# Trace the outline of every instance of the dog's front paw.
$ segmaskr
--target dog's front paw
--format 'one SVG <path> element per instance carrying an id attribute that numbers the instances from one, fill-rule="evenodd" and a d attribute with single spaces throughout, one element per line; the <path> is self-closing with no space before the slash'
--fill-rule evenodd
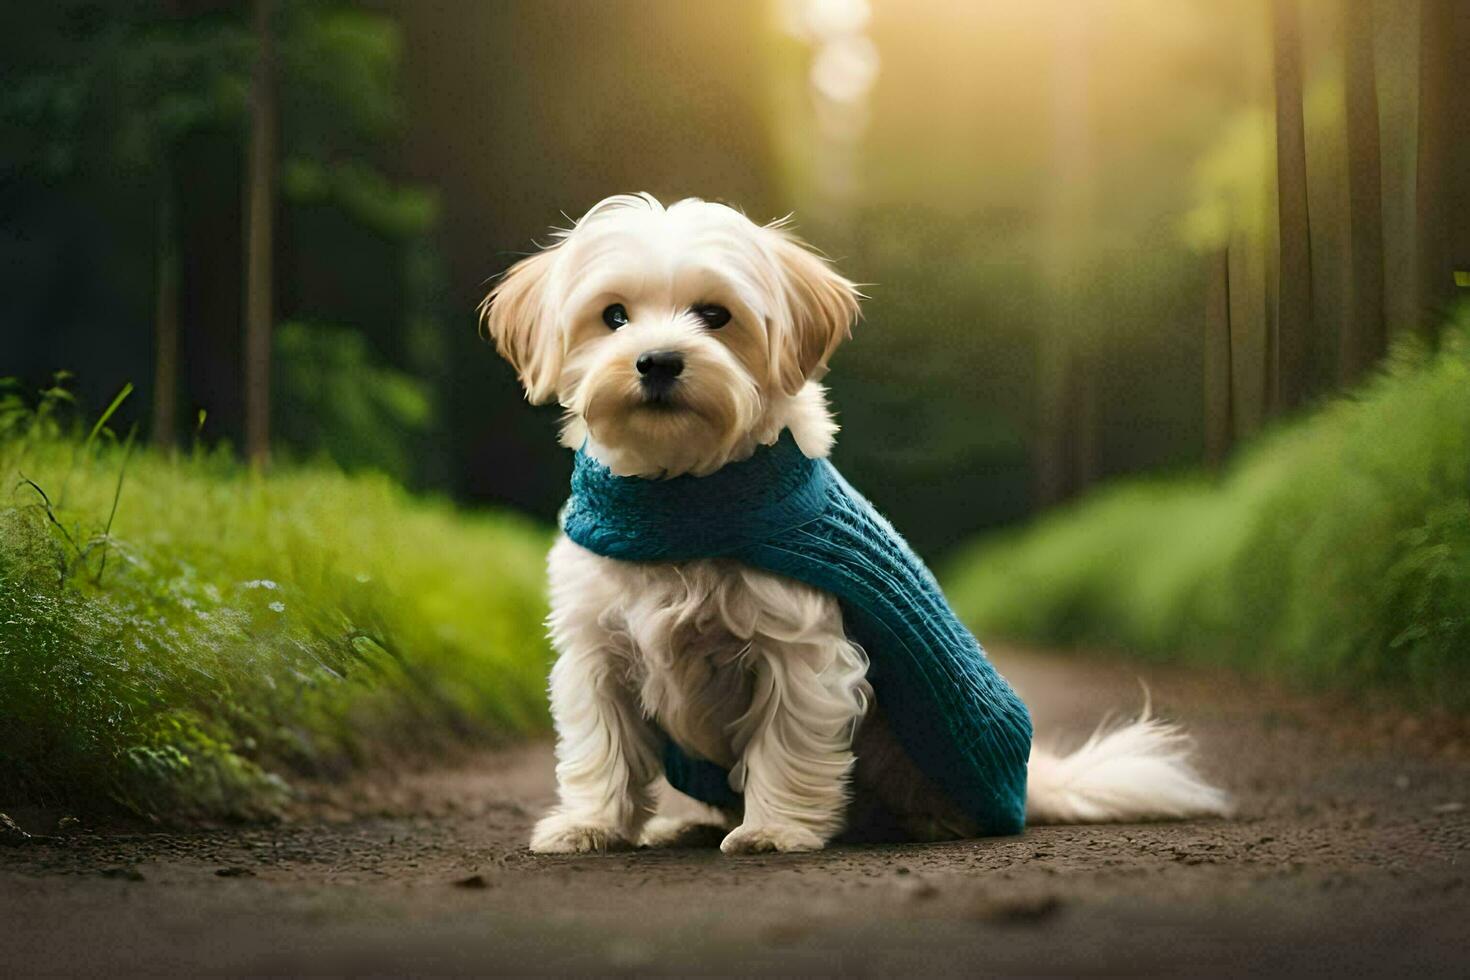
<path id="1" fill-rule="evenodd" d="M 758 825 L 742 824 L 727 835 L 721 844 L 721 850 L 726 854 L 745 854 L 779 852 L 787 853 L 821 850 L 825 842 L 813 832 L 803 827 L 788 824 L 772 825 Z"/>
<path id="2" fill-rule="evenodd" d="M 539 821 L 531 835 L 530 848 L 533 852 L 544 854 L 598 853 L 629 848 L 632 844 L 616 827 L 568 814 L 553 813 Z"/>

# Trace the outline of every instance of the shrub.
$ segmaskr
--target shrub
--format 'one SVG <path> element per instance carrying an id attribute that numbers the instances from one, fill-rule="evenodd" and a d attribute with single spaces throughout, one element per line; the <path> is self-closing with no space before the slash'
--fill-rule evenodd
<path id="1" fill-rule="evenodd" d="M 1378 684 L 1399 687 L 1430 703 L 1470 708 L 1470 315 L 1462 315 L 1445 332 L 1438 352 L 1413 342 L 1400 343 L 1380 374 L 1353 394 L 1336 399 L 1260 438 L 1218 480 L 1200 476 L 1139 480 L 1113 486 L 1018 533 L 980 542 L 956 560 L 948 577 L 956 606 L 981 632 L 1051 642 L 1101 643 L 1157 656 L 1211 658 L 1347 686 Z"/>
<path id="2" fill-rule="evenodd" d="M 106 798 L 139 813 L 181 816 L 261 815 L 279 806 L 295 773 L 333 773 L 394 753 L 535 730 L 545 725 L 542 569 L 546 531 L 508 515 L 464 513 L 441 501 L 416 499 L 383 475 L 347 475 L 319 464 L 261 475 L 239 467 L 227 454 L 203 452 L 172 458 L 146 450 L 132 455 L 114 439 L 65 437 L 55 423 L 55 396 L 36 411 L 18 411 L 14 397 L 0 403 L 0 468 L 7 496 L 0 498 L 0 789 L 7 797 L 80 804 Z"/>

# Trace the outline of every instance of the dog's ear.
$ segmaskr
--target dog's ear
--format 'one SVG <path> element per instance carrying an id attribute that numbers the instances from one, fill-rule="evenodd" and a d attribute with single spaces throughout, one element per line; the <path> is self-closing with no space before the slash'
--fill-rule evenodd
<path id="1" fill-rule="evenodd" d="M 789 314 L 789 322 L 769 324 L 773 378 L 788 395 L 795 395 L 808 380 L 818 380 L 826 373 L 828 360 L 840 344 L 849 337 L 860 312 L 859 300 L 863 297 L 854 284 L 836 272 L 826 259 L 816 254 L 788 232 L 776 226 L 768 226 Z"/>
<path id="2" fill-rule="evenodd" d="M 480 306 L 482 328 L 493 341 L 499 354 L 516 370 L 531 404 L 544 404 L 554 399 L 562 361 L 561 341 L 549 311 L 546 296 L 547 283 L 555 255 L 555 246 L 520 261 L 510 268 L 491 290 Z"/>

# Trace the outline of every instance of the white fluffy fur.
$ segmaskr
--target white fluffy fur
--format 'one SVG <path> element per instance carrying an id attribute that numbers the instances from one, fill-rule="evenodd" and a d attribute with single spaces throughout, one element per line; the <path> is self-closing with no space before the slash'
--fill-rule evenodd
<path id="1" fill-rule="evenodd" d="M 727 560 L 629 564 L 599 557 L 562 537 L 550 552 L 551 637 L 559 654 L 549 684 L 557 737 L 559 803 L 532 833 L 531 849 L 556 854 L 679 840 L 683 824 L 654 816 L 661 767 L 657 728 L 690 752 L 728 767 L 744 802 L 741 814 L 704 813 L 698 820 L 724 825 L 726 853 L 817 850 L 842 829 L 853 765 L 853 736 L 871 701 L 866 656 L 845 634 L 837 600 L 820 590 Z M 779 225 L 757 226 L 729 207 L 691 199 L 666 208 L 647 194 L 604 199 L 546 249 L 516 265 L 488 296 L 482 312 L 497 349 L 516 368 L 532 402 L 556 400 L 565 408 L 564 444 L 582 446 L 618 474 L 651 478 L 710 473 L 790 431 L 808 457 L 826 456 L 837 431 L 818 380 L 858 315 L 858 290 Z M 1145 717 L 1130 726 L 1097 736 L 1065 759 L 1033 751 L 1027 811 L 1037 821 L 1129 820 L 1223 812 L 1224 796 L 1192 773 L 1179 732 Z M 686 362 L 669 406 L 645 400 L 634 364 L 640 353 L 676 349 Z M 705 327 L 690 309 L 711 302 L 730 309 L 731 321 L 718 330 Z M 600 318 L 613 302 L 626 306 L 629 322 L 614 332 Z"/>
<path id="2" fill-rule="evenodd" d="M 1081 747 L 1063 757 L 1033 745 L 1028 767 L 1027 818 L 1029 823 L 1089 823 L 1178 818 L 1200 815 L 1223 815 L 1230 809 L 1227 795 L 1198 776 L 1190 762 L 1190 741 L 1181 729 L 1152 717 L 1146 708 L 1137 720 L 1113 729 L 1099 728 Z"/>
<path id="3" fill-rule="evenodd" d="M 824 592 L 731 562 L 714 560 L 672 564 L 625 563 L 596 556 L 563 537 L 548 558 L 552 585 L 551 635 L 559 654 L 551 679 L 551 698 L 558 734 L 560 806 L 537 827 L 531 846 L 540 851 L 582 850 L 588 841 L 600 848 L 636 843 L 653 811 L 653 787 L 661 766 L 650 717 L 677 743 L 730 769 L 745 798 L 744 820 L 725 841 L 726 851 L 817 849 L 842 827 L 853 730 L 868 701 L 867 657 L 844 636 L 838 603 Z"/>

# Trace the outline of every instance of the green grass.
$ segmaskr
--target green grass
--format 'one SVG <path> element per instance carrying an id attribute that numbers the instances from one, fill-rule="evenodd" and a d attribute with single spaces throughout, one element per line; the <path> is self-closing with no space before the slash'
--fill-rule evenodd
<path id="1" fill-rule="evenodd" d="M 0 400 L 0 799 L 94 807 L 106 803 L 169 819 L 266 815 L 280 808 L 298 774 L 331 774 L 464 742 L 537 730 L 546 725 L 543 567 L 547 530 L 508 516 L 464 513 L 443 502 L 415 498 L 384 477 L 348 475 L 323 467 L 286 469 L 263 476 L 245 470 L 223 452 L 171 457 L 118 444 L 104 429 L 89 443 L 62 435 L 48 414 L 61 400 L 53 394 L 37 413 Z"/>
<path id="2" fill-rule="evenodd" d="M 1447 328 L 1436 354 L 1413 344 L 1399 345 L 1384 372 L 1351 396 L 1339 398 L 1259 439 L 1219 479 L 1198 476 L 1132 481 L 1112 486 L 1019 532 L 980 542 L 955 560 L 946 579 L 957 609 L 985 636 L 1055 643 L 1103 644 L 1167 659 L 1211 660 L 1350 689 L 1389 686 L 1421 703 L 1470 710 L 1470 317 L 1467 313 Z"/>

